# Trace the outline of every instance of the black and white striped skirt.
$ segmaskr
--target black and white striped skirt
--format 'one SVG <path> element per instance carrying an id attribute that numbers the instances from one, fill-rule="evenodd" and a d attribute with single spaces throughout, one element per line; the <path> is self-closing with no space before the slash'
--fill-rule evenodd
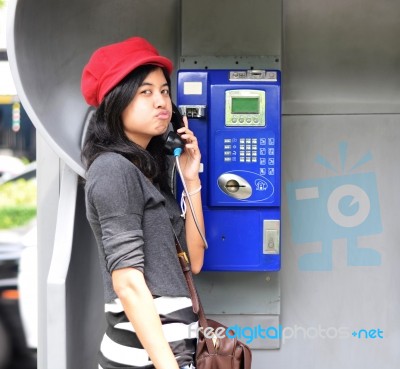
<path id="1" fill-rule="evenodd" d="M 141 344 L 132 325 L 124 312 L 123 307 L 119 299 L 115 299 L 112 303 L 105 304 L 105 311 L 107 324 L 107 328 L 100 346 L 99 359 L 99 369 L 127 369 L 144 368 L 148 369 L 155 368 L 147 353 Z M 161 320 L 163 332 L 175 356 L 180 367 L 187 365 L 191 365 L 194 357 L 197 337 L 198 319 L 197 315 L 193 313 L 191 299 L 187 297 L 155 297 L 154 301 L 156 308 Z"/>

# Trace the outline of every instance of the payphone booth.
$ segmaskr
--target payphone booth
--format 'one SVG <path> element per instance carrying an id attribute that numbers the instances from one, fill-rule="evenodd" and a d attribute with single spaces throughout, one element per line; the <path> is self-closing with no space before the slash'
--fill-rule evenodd
<path id="1" fill-rule="evenodd" d="M 195 133 L 198 139 L 202 155 L 201 179 L 203 187 L 202 192 L 202 200 L 209 247 L 205 254 L 204 270 L 217 271 L 278 271 L 280 267 L 280 211 L 281 201 L 280 185 L 281 181 L 280 166 L 281 161 L 280 150 L 281 131 L 280 72 L 273 70 L 224 70 L 182 70 L 178 72 L 178 105 L 183 114 L 187 115 L 190 127 Z"/>
<path id="2" fill-rule="evenodd" d="M 88 110 L 80 92 L 80 74 L 92 51 L 100 46 L 137 35 L 147 38 L 164 55 L 171 59 L 179 73 L 172 76 L 173 98 L 189 118 L 189 123 L 199 140 L 202 153 L 202 192 L 208 245 L 203 272 L 194 277 L 207 316 L 230 325 L 246 328 L 245 333 L 251 336 L 254 327 L 275 327 L 285 338 L 256 338 L 248 343 L 254 351 L 252 368 L 374 368 L 393 369 L 399 361 L 400 322 L 395 313 L 400 305 L 396 282 L 399 278 L 397 194 L 398 172 L 394 158 L 399 156 L 399 50 L 398 46 L 400 3 L 395 1 L 308 1 L 256 0 L 249 1 L 179 0 L 150 1 L 98 0 L 63 0 L 9 1 L 7 51 L 19 97 L 38 133 L 38 185 L 39 336 L 38 369 L 97 369 L 96 357 L 104 328 L 103 296 L 96 243 L 85 218 L 84 195 L 77 178 L 84 175 L 79 153 Z M 373 192 L 374 202 L 363 201 L 334 190 L 356 182 Z M 322 209 L 333 226 L 324 233 L 307 218 L 291 222 L 292 216 L 310 214 L 320 223 L 317 212 Z M 379 221 L 361 233 L 354 223 L 360 211 Z M 364 266 L 354 264 L 355 250 L 368 252 L 373 247 L 380 258 L 363 258 Z M 280 128 L 280 69 L 284 80 L 283 129 Z M 384 339 L 354 335 L 361 328 L 367 332 L 385 331 Z M 323 264 L 314 257 L 321 251 L 329 257 L 330 264 Z M 328 210 L 323 194 L 335 194 Z M 347 327 L 350 331 L 347 338 L 337 334 Z M 278 274 L 283 249 L 285 258 Z M 279 183 L 283 182 L 281 204 Z"/>
<path id="3" fill-rule="evenodd" d="M 246 2 L 184 1 L 172 0 L 156 2 L 72 0 L 66 8 L 64 0 L 39 0 L 33 1 L 9 1 L 8 56 L 19 96 L 38 133 L 38 179 L 40 183 L 38 220 L 39 290 L 39 333 L 38 368 L 43 369 L 96 368 L 96 356 L 104 328 L 103 295 L 96 243 L 85 216 L 84 193 L 79 178 L 86 175 L 80 159 L 80 148 L 91 111 L 82 98 L 80 84 L 82 69 L 93 51 L 100 46 L 136 35 L 144 37 L 157 46 L 158 51 L 172 60 L 179 73 L 172 76 L 173 98 L 188 115 L 191 127 L 199 138 L 203 165 L 201 176 L 208 248 L 204 268 L 207 272 L 195 277 L 206 313 L 227 324 L 279 326 L 280 316 L 280 287 L 278 273 L 266 273 L 280 269 L 280 77 L 281 49 L 282 1 L 255 0 L 250 7 Z M 262 350 L 279 348 L 279 340 L 261 340 L 252 341 L 251 346 Z M 240 23 L 242 27 L 232 27 L 232 22 Z"/>

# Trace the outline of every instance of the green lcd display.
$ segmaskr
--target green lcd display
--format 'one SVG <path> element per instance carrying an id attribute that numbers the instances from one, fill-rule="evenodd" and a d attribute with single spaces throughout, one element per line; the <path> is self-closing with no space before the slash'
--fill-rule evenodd
<path id="1" fill-rule="evenodd" d="M 259 112 L 259 99 L 258 97 L 252 98 L 254 97 L 232 97 L 232 101 L 231 110 L 232 114 L 258 114 Z"/>

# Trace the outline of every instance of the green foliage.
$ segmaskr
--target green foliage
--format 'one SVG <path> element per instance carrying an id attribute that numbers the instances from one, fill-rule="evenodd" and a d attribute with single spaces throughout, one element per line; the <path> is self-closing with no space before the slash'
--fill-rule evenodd
<path id="1" fill-rule="evenodd" d="M 0 8 L 4 7 L 5 3 L 5 0 L 0 0 Z"/>
<path id="2" fill-rule="evenodd" d="M 6 229 L 15 228 L 26 224 L 36 216 L 36 207 L 14 206 L 16 207 L 8 207 L 0 208 L 0 229 Z"/>
<path id="3" fill-rule="evenodd" d="M 23 179 L 17 180 L 17 181 L 6 183 L 0 186 L 0 229 L 7 229 L 22 226 L 34 218 L 36 215 L 37 188 L 35 178 L 27 181 Z"/>

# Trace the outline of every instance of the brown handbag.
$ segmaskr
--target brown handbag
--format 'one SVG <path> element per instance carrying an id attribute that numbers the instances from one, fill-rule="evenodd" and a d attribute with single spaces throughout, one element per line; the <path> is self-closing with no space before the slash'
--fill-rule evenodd
<path id="1" fill-rule="evenodd" d="M 251 369 L 252 354 L 250 348 L 236 338 L 234 334 L 226 332 L 227 327 L 216 321 L 206 318 L 206 317 L 194 284 L 189 261 L 187 255 L 182 249 L 176 236 L 175 235 L 176 246 L 180 262 L 191 296 L 193 306 L 193 310 L 199 317 L 199 327 L 202 327 L 199 331 L 196 352 L 196 369 Z"/>

